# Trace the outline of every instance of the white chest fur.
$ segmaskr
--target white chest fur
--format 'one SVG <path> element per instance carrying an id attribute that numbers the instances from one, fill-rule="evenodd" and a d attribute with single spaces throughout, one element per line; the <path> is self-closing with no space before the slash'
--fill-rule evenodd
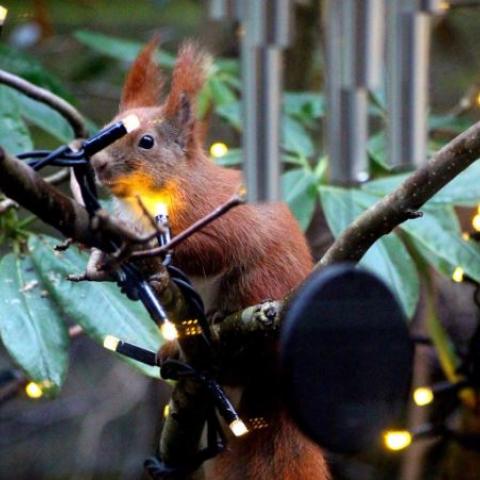
<path id="1" fill-rule="evenodd" d="M 194 276 L 190 277 L 194 288 L 201 296 L 205 306 L 205 312 L 209 313 L 215 310 L 217 306 L 218 302 L 218 295 L 223 273 L 215 275 L 206 277 Z"/>

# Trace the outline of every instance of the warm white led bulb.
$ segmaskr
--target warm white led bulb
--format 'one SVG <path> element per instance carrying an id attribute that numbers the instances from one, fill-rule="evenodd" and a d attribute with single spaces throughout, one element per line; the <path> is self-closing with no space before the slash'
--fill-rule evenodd
<path id="1" fill-rule="evenodd" d="M 41 386 L 38 383 L 34 382 L 29 382 L 25 387 L 25 392 L 29 398 L 36 399 L 40 399 L 43 395 L 43 390 Z"/>
<path id="2" fill-rule="evenodd" d="M 414 390 L 413 397 L 414 401 L 417 406 L 424 406 L 428 405 L 433 402 L 434 398 L 434 394 L 431 388 L 425 387 L 420 387 Z"/>
<path id="3" fill-rule="evenodd" d="M 239 418 L 238 418 L 234 420 L 229 424 L 229 427 L 233 434 L 237 437 L 243 436 L 243 435 L 247 434 L 249 430 L 248 429 L 244 422 Z"/>
<path id="4" fill-rule="evenodd" d="M 221 142 L 214 142 L 210 147 L 210 153 L 212 157 L 216 158 L 220 158 L 226 155 L 229 151 L 228 147 L 225 143 Z"/>
<path id="5" fill-rule="evenodd" d="M 384 443 L 387 449 L 394 451 L 399 451 L 404 449 L 408 447 L 412 442 L 413 438 L 410 432 L 402 430 L 403 431 L 389 431 L 385 433 L 383 437 L 384 439 Z"/>
<path id="6" fill-rule="evenodd" d="M 127 131 L 127 133 L 129 133 L 139 128 L 140 126 L 140 121 L 137 115 L 133 114 L 131 114 L 122 119 L 122 122 L 124 126 Z"/>
<path id="7" fill-rule="evenodd" d="M 168 208 L 166 203 L 162 202 L 157 202 L 155 205 L 155 216 L 162 216 L 167 217 L 168 215 Z"/>
<path id="8" fill-rule="evenodd" d="M 452 280 L 455 282 L 459 283 L 463 281 L 464 277 L 464 270 L 460 267 L 456 267 L 452 275 Z"/>
<path id="9" fill-rule="evenodd" d="M 161 325 L 160 329 L 163 336 L 167 341 L 172 341 L 178 338 L 178 332 L 176 326 L 171 322 L 167 320 Z"/>
<path id="10" fill-rule="evenodd" d="M 118 338 L 111 335 L 107 335 L 104 339 L 103 344 L 104 348 L 105 348 L 112 351 L 116 351 L 117 348 L 120 341 Z"/>
<path id="11" fill-rule="evenodd" d="M 478 213 L 473 217 L 472 222 L 472 227 L 473 227 L 475 231 L 480 231 L 480 213 Z"/>
<path id="12" fill-rule="evenodd" d="M 0 25 L 4 25 L 2 24 L 4 23 L 8 13 L 8 9 L 2 6 L 0 6 Z"/>

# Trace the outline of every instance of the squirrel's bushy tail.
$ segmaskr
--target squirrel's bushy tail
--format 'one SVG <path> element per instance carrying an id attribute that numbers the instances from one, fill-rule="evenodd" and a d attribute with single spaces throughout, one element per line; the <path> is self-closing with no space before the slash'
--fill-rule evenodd
<path id="1" fill-rule="evenodd" d="M 262 430 L 255 430 L 244 437 L 230 441 L 225 452 L 218 456 L 207 469 L 206 480 L 326 480 L 330 478 L 325 459 L 319 447 L 304 436 L 285 414 L 280 414 L 276 420 L 269 427 Z"/>

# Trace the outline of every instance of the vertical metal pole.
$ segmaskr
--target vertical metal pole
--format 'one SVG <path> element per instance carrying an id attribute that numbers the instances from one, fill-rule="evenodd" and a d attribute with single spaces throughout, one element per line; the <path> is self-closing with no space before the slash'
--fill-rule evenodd
<path id="1" fill-rule="evenodd" d="M 367 142 L 368 138 L 368 90 L 376 88 L 380 85 L 383 47 L 384 0 L 327 0 L 325 20 L 327 69 L 327 100 L 329 111 L 327 127 L 327 143 L 330 161 L 330 178 L 332 182 L 348 184 L 366 180 L 368 176 Z"/>
<path id="2" fill-rule="evenodd" d="M 283 79 L 282 50 L 289 44 L 291 0 L 244 0 L 244 36 L 242 44 L 243 104 L 243 135 L 244 169 L 249 201 L 277 201 L 281 199 L 280 182 L 281 169 L 280 148 L 281 106 L 282 100 L 281 96 Z"/>
<path id="3" fill-rule="evenodd" d="M 388 43 L 387 89 L 388 107 L 390 120 L 388 128 L 389 146 L 389 162 L 392 166 L 417 167 L 423 164 L 427 157 L 428 84 L 431 19 L 431 14 L 443 12 L 444 8 L 440 0 L 403 0 L 399 2 L 390 0 L 388 11 Z"/>
<path id="4" fill-rule="evenodd" d="M 226 19 L 235 18 L 237 6 L 236 7 L 237 0 L 209 0 L 209 16 L 214 20 L 222 20 Z"/>

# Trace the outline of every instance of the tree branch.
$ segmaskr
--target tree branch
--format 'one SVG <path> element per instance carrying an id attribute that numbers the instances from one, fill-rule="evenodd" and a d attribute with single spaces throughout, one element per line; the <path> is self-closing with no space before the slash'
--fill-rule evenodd
<path id="1" fill-rule="evenodd" d="M 74 200 L 64 195 L 51 186 L 34 171 L 17 159 L 7 154 L 0 147 L 0 189 L 15 201 L 61 232 L 65 236 L 83 244 L 109 252 L 111 239 L 118 244 L 135 238 L 131 232 L 127 232 L 124 226 L 105 214 L 91 219 L 86 209 Z M 196 380 L 186 379 L 178 382 L 172 395 L 171 408 L 176 414 L 169 416 L 166 420 L 160 443 L 162 458 L 167 464 L 176 465 L 193 460 L 198 450 L 207 412 L 208 404 L 207 392 Z M 158 272 L 155 278 L 150 282 L 170 318 L 180 327 L 183 321 L 191 319 L 192 315 L 180 289 L 170 280 L 166 271 L 159 262 Z M 181 343 L 183 357 L 196 368 L 204 369 L 207 364 L 210 353 L 206 345 L 196 341 L 195 337 L 185 337 Z M 143 262 L 138 265 L 141 269 L 146 267 Z"/>
<path id="2" fill-rule="evenodd" d="M 372 245 L 380 238 L 408 219 L 412 218 L 412 212 L 416 212 L 442 188 L 480 157 L 480 121 L 461 134 L 456 137 L 435 154 L 430 161 L 411 175 L 394 191 L 372 206 L 355 220 L 335 241 L 314 268 L 318 269 L 337 262 L 346 261 L 358 262 Z"/>
<path id="3" fill-rule="evenodd" d="M 57 185 L 61 183 L 69 178 L 69 173 L 68 169 L 63 169 L 43 179 L 48 183 L 52 185 Z M 4 213 L 13 208 L 18 208 L 20 204 L 8 198 L 5 199 L 0 201 L 0 215 Z"/>
<path id="4" fill-rule="evenodd" d="M 84 138 L 88 137 L 88 130 L 83 116 L 70 104 L 60 97 L 45 89 L 31 83 L 22 78 L 0 69 L 0 83 L 4 84 L 21 92 L 31 98 L 47 105 L 63 116 L 69 123 L 73 130 L 74 138 Z"/>
<path id="5" fill-rule="evenodd" d="M 315 268 L 320 269 L 329 264 L 345 260 L 358 261 L 374 242 L 417 212 L 419 208 L 452 179 L 476 160 L 480 153 L 480 123 L 478 123 L 457 137 L 436 154 L 429 163 L 415 172 L 395 191 L 381 200 L 362 215 L 336 240 Z M 0 188 L 14 200 L 69 237 L 84 244 L 102 249 L 113 238 L 118 241 L 125 238 L 113 219 L 106 221 L 97 221 L 97 228 L 92 228 L 92 223 L 85 209 L 71 198 L 65 196 L 49 185 L 27 166 L 0 150 Z M 177 384 L 172 397 L 172 414 L 167 418 L 163 430 L 160 448 L 163 460 L 170 465 L 181 464 L 197 451 L 205 418 L 205 392 L 195 381 L 183 380 Z M 246 336 L 261 331 L 271 331 L 276 334 L 281 318 L 282 301 L 266 303 L 246 309 L 228 317 L 214 327 L 215 337 L 227 346 L 229 336 Z M 178 287 L 169 280 L 168 275 L 164 270 L 160 270 L 157 279 L 151 283 L 172 319 L 177 322 L 190 318 L 188 308 Z M 194 336 L 182 342 L 183 353 L 186 360 L 194 365 L 205 362 L 202 352 L 195 343 Z M 249 355 L 248 349 L 244 348 L 243 354 Z"/>
<path id="6" fill-rule="evenodd" d="M 109 251 L 110 240 L 119 241 L 122 234 L 126 234 L 125 226 L 117 222 L 112 217 L 107 220 L 103 216 L 100 220 L 96 217 L 91 218 L 85 208 L 55 188 L 24 163 L 13 157 L 0 148 L 0 188 L 8 197 L 33 213 L 46 223 L 60 231 L 65 237 L 74 239 L 79 243 Z M 131 238 L 136 238 L 132 231 Z"/>

